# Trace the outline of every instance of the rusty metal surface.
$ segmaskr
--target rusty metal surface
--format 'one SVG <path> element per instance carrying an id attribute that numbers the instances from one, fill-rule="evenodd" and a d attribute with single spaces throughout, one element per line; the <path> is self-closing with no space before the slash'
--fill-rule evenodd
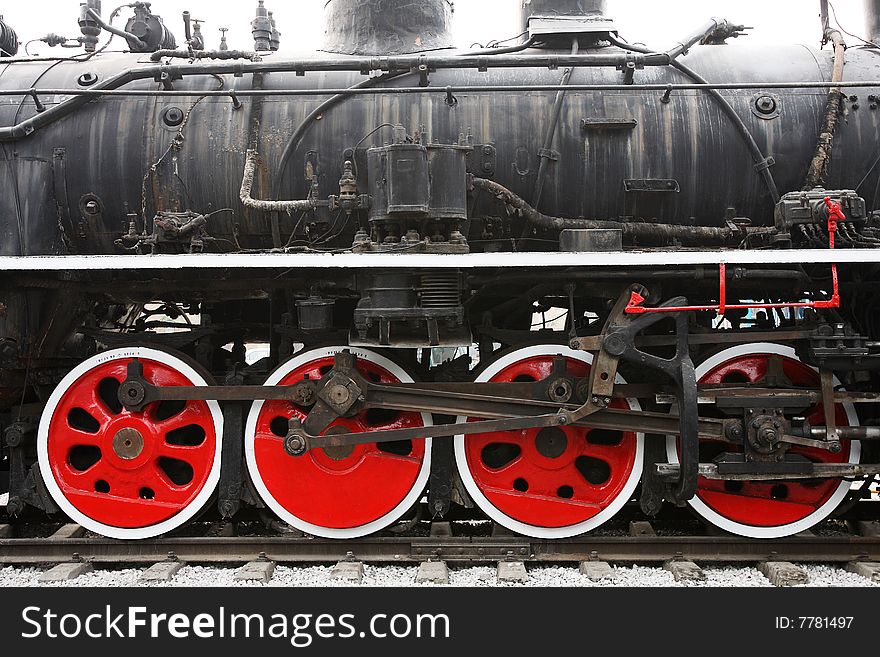
<path id="1" fill-rule="evenodd" d="M 350 55 L 379 54 L 403 54 L 449 48 L 453 45 L 451 29 L 452 25 L 453 3 L 449 0 L 357 0 L 329 0 L 325 8 L 326 24 L 324 51 Z"/>
<path id="2" fill-rule="evenodd" d="M 631 91 L 571 92 L 562 112 L 557 142 L 561 157 L 547 181 L 541 211 L 558 216 L 615 217 L 642 213 L 670 223 L 683 216 L 716 226 L 729 206 L 760 224 L 772 221 L 772 206 L 748 162 L 749 155 L 720 111 L 703 91 L 676 92 L 669 103 L 660 103 L 659 93 L 634 87 Z M 209 76 L 179 81 L 174 89 L 193 92 L 191 98 L 110 98 L 94 101 L 63 121 L 50 126 L 17 145 L 17 158 L 7 146 L 0 157 L 0 180 L 22 198 L 49 198 L 45 208 L 30 211 L 26 223 L 13 195 L 4 195 L 1 255 L 63 252 L 53 189 L 65 189 L 69 204 L 74 205 L 87 193 L 99 194 L 105 207 L 101 221 L 86 226 L 86 237 L 70 236 L 82 252 L 113 253 L 127 210 L 140 210 L 142 178 L 167 148 L 177 132 L 163 123 L 164 111 L 172 106 L 187 112 L 203 91 L 218 89 L 219 81 Z M 284 176 L 283 198 L 304 198 L 310 186 L 302 169 L 309 153 L 324 198 L 335 191 L 342 163 L 335 158 L 391 115 L 407 116 L 417 102 L 426 131 L 438 142 L 451 143 L 470 129 L 477 143 L 496 143 L 500 183 L 527 198 L 534 186 L 543 118 L 555 92 L 531 93 L 460 93 L 453 112 L 439 94 L 425 99 L 380 95 L 346 99 L 309 127 Z M 248 98 L 237 112 L 228 98 L 207 98 L 194 107 L 185 145 L 175 163 L 184 186 L 171 176 L 165 195 L 149 194 L 148 207 L 172 210 L 190 198 L 197 212 L 238 206 L 237 196 L 248 140 Z M 773 171 L 781 190 L 798 189 L 819 132 L 826 96 L 822 90 L 777 90 L 781 116 L 770 121 L 754 116 L 752 91 L 723 91 L 761 145 L 778 159 Z M 696 48 L 685 60 L 711 81 L 758 82 L 828 79 L 831 68 L 830 55 L 792 46 Z M 134 56 L 102 55 L 84 64 L 66 62 L 53 67 L 41 62 L 8 65 L 3 75 L 3 88 L 76 87 L 79 76 L 89 71 L 103 80 L 138 61 Z M 266 163 L 257 176 L 255 194 L 268 199 L 272 193 L 261 174 L 274 176 L 291 127 L 299 124 L 323 98 L 296 100 L 269 98 L 265 99 L 261 151 Z M 558 84 L 558 72 L 543 69 L 491 70 L 482 74 L 441 70 L 431 74 L 431 86 Z M 240 213 L 213 218 L 212 235 L 231 239 L 237 221 L 243 248 L 272 246 L 269 220 Z M 345 88 L 364 79 L 356 73 L 311 73 L 304 78 L 290 72 L 265 75 L 265 89 Z M 871 110 L 864 103 L 840 131 L 839 149 L 857 156 L 877 131 Z M 681 192 L 654 199 L 624 191 L 623 179 L 650 177 L 648 171 L 682 182 Z M 841 187 L 866 175 L 865 158 L 854 156 L 836 161 L 828 184 Z M 0 98 L 0 125 L 10 125 L 35 114 L 32 98 Z M 874 55 L 868 51 L 848 52 L 847 80 L 870 79 Z M 634 130 L 583 134 L 581 121 L 609 118 L 638 121 Z M 576 68 L 571 83 L 621 83 L 620 74 L 612 69 Z M 647 68 L 637 74 L 637 83 L 687 83 L 685 77 L 664 68 Z M 67 160 L 85 164 L 63 170 L 64 181 L 53 181 L 51 152 L 64 147 Z M 250 75 L 242 79 L 222 75 L 224 90 L 251 88 Z M 403 76 L 386 87 L 408 87 L 418 81 L 414 76 Z M 298 218 L 281 215 L 281 234 L 288 234 Z M 132 89 L 151 89 L 151 82 L 130 84 Z M 50 97 L 43 100 L 50 109 L 59 99 Z M 693 131 L 702 135 L 698 142 L 688 137 Z M 19 226 L 31 236 L 19 239 Z M 109 141 L 106 134 L 124 136 Z"/>

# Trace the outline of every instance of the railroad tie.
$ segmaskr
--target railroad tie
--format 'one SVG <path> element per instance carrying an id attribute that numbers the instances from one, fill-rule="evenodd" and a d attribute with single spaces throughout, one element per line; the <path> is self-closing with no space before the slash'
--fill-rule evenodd
<path id="1" fill-rule="evenodd" d="M 84 561 L 76 561 L 59 564 L 40 575 L 37 580 L 40 583 L 59 583 L 73 580 L 93 570 L 92 564 Z"/>
<path id="2" fill-rule="evenodd" d="M 497 566 L 497 582 L 525 584 L 530 579 L 525 564 L 521 561 L 500 561 Z"/>
<path id="3" fill-rule="evenodd" d="M 629 535 L 632 537 L 656 536 L 656 532 L 650 522 L 644 521 L 631 521 L 629 527 Z"/>
<path id="4" fill-rule="evenodd" d="M 340 561 L 332 568 L 330 576 L 332 580 L 348 582 L 359 584 L 362 582 L 364 573 L 364 563 L 357 561 Z"/>
<path id="5" fill-rule="evenodd" d="M 809 577 L 807 572 L 801 568 L 789 562 L 764 562 L 759 565 L 759 569 L 774 586 L 780 587 L 799 586 L 809 584 Z"/>
<path id="6" fill-rule="evenodd" d="M 580 574 L 586 577 L 592 582 L 609 581 L 614 581 L 617 577 L 616 572 L 609 563 L 602 561 L 582 561 L 579 566 L 579 570 Z"/>
<path id="7" fill-rule="evenodd" d="M 870 580 L 873 582 L 880 584 L 880 563 L 870 562 L 849 562 L 846 567 L 847 571 L 857 574 Z"/>
<path id="8" fill-rule="evenodd" d="M 275 570 L 275 562 L 268 559 L 262 554 L 260 559 L 247 563 L 235 573 L 234 579 L 238 581 L 251 582 L 260 582 L 265 584 L 269 582 Z"/>
<path id="9" fill-rule="evenodd" d="M 78 524 L 64 524 L 50 536 L 50 540 L 66 540 L 84 537 L 86 529 Z"/>
<path id="10" fill-rule="evenodd" d="M 867 521 L 864 520 L 856 522 L 856 528 L 859 535 L 865 537 L 880 537 L 880 521 Z"/>
<path id="11" fill-rule="evenodd" d="M 174 577 L 185 564 L 180 561 L 164 561 L 152 565 L 139 576 L 139 581 L 145 583 L 167 582 L 171 581 Z"/>
<path id="12" fill-rule="evenodd" d="M 443 585 L 449 583 L 449 574 L 447 564 L 443 561 L 425 561 L 420 564 L 416 578 L 416 583 L 425 584 L 439 584 Z"/>
<path id="13" fill-rule="evenodd" d="M 681 582 L 698 582 L 707 580 L 705 573 L 698 565 L 691 561 L 683 560 L 672 560 L 664 563 L 663 569 L 671 573 L 676 581 Z"/>

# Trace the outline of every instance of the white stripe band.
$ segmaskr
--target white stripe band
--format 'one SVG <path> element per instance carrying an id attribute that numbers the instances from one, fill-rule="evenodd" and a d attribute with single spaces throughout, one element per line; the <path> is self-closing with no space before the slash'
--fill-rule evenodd
<path id="1" fill-rule="evenodd" d="M 849 249 L 845 250 L 720 251 L 670 251 L 591 253 L 504 253 L 448 255 L 411 253 L 403 254 L 192 254 L 147 256 L 127 255 L 53 256 L 0 256 L 0 271 L 62 271 L 69 270 L 120 271 L 198 269 L 283 269 L 287 268 L 340 269 L 370 268 L 409 269 L 418 268 L 455 269 L 553 267 L 646 267 L 738 265 L 848 264 L 880 264 L 880 249 Z"/>

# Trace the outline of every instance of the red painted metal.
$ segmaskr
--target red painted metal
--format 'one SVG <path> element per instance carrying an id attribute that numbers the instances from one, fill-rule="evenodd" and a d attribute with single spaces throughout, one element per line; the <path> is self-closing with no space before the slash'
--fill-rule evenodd
<path id="1" fill-rule="evenodd" d="M 254 441 L 255 460 L 261 479 L 274 499 L 296 518 L 316 526 L 335 529 L 353 529 L 378 520 L 394 510 L 407 496 L 416 484 L 425 456 L 425 444 L 421 439 L 410 443 L 365 444 L 347 448 L 313 450 L 303 457 L 293 458 L 285 452 L 281 438 L 286 434 L 287 421 L 293 418 L 305 420 L 308 410 L 285 401 L 269 401 L 264 404 L 258 416 Z M 324 433 L 350 433 L 424 426 L 421 413 L 372 410 L 362 412 L 350 418 L 339 418 Z M 328 356 L 305 363 L 283 378 L 278 385 L 294 385 L 307 379 L 318 380 L 333 368 L 334 357 Z M 377 364 L 358 357 L 357 368 L 364 376 L 381 383 L 399 383 L 399 379 Z"/>
<path id="2" fill-rule="evenodd" d="M 791 302 L 760 304 L 753 303 L 747 304 L 727 304 L 726 277 L 726 263 L 719 264 L 719 304 L 707 305 L 663 307 L 646 307 L 642 305 L 646 299 L 634 291 L 624 313 L 633 314 L 691 312 L 715 312 L 722 315 L 728 310 L 749 310 L 799 308 L 828 309 L 835 309 L 840 307 L 838 267 L 836 263 L 832 264 L 832 274 L 833 290 L 831 299 L 807 302 Z M 828 219 L 829 245 L 831 249 L 835 249 L 835 237 L 838 227 L 838 223 L 846 219 L 840 204 L 826 197 L 824 201 L 828 209 Z"/>
<path id="3" fill-rule="evenodd" d="M 733 522 L 756 527 L 780 527 L 803 520 L 821 508 L 832 496 L 841 484 L 837 480 L 776 482 L 729 482 L 699 478 L 697 497 L 717 513 Z M 747 382 L 754 383 L 765 379 L 772 358 L 781 358 L 784 373 L 796 387 L 818 388 L 821 380 L 816 371 L 794 358 L 777 354 L 753 353 L 730 359 L 713 368 L 700 378 L 699 384 L 716 385 Z M 825 450 L 793 445 L 788 453 L 800 455 L 815 463 L 846 463 L 850 461 L 851 441 L 844 441 L 841 453 L 833 454 Z M 719 452 L 742 452 L 742 446 L 701 440 L 701 462 L 711 462 Z M 803 414 L 812 426 L 824 426 L 825 418 L 822 404 L 816 404 Z M 843 405 L 838 404 L 835 409 L 837 426 L 849 426 L 849 421 Z"/>
<path id="4" fill-rule="evenodd" d="M 635 432 L 619 432 L 613 436 L 607 432 L 598 432 L 585 427 L 565 427 L 548 430 L 564 434 L 565 449 L 554 459 L 538 451 L 537 441 L 542 429 L 497 432 L 466 436 L 465 443 L 467 465 L 476 485 L 492 504 L 510 518 L 532 526 L 557 528 L 575 525 L 589 520 L 606 508 L 620 495 L 632 473 L 637 449 L 637 438 Z M 540 381 L 552 376 L 554 355 L 528 357 L 510 365 L 491 378 L 491 382 Z M 588 376 L 589 366 L 581 361 L 568 358 L 567 363 L 569 375 L 580 378 Z M 499 465 L 485 456 L 493 451 L 514 454 L 510 461 Z M 589 482 L 578 467 L 579 462 L 582 467 L 594 467 L 594 483 Z M 611 404 L 613 408 L 629 409 L 627 401 L 618 399 Z M 607 481 L 603 471 L 607 467 Z"/>
<path id="5" fill-rule="evenodd" d="M 64 496 L 81 513 L 105 525 L 128 529 L 149 527 L 169 519 L 190 505 L 206 484 L 214 463 L 217 437 L 211 412 L 206 402 L 192 400 L 168 418 L 158 402 L 147 406 L 143 412 L 133 413 L 119 407 L 109 396 L 115 394 L 112 382 L 121 383 L 126 379 L 129 359 L 117 359 L 94 367 L 78 379 L 63 395 L 51 419 L 47 444 L 50 465 L 55 479 Z M 194 383 L 172 366 L 141 358 L 145 379 L 156 386 L 188 386 Z M 133 458 L 123 459 L 114 449 L 114 440 L 123 430 L 136 431 L 143 439 L 143 450 Z M 192 478 L 184 484 L 185 473 L 176 485 L 161 464 L 167 463 L 181 473 L 181 461 L 192 469 Z M 168 435 L 178 430 L 188 431 L 190 446 L 168 443 Z M 89 416 L 98 429 L 90 428 Z M 205 439 L 192 438 L 202 432 Z"/>

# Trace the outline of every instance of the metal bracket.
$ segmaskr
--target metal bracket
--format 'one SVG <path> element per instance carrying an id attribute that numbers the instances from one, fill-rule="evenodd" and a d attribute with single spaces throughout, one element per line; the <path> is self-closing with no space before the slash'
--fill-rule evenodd
<path id="1" fill-rule="evenodd" d="M 663 372 L 676 383 L 679 414 L 679 421 L 681 477 L 675 486 L 667 490 L 667 498 L 676 503 L 680 503 L 692 498 L 696 492 L 699 466 L 698 443 L 699 422 L 697 384 L 695 369 L 689 353 L 687 313 L 681 312 L 667 314 L 676 321 L 676 354 L 670 359 L 664 359 L 641 350 L 635 344 L 637 335 L 658 322 L 657 316 L 643 315 L 634 320 L 625 312 L 633 293 L 646 298 L 649 292 L 643 286 L 635 285 L 625 291 L 613 310 L 599 339 L 585 338 L 573 338 L 570 347 L 599 352 L 591 370 L 591 400 L 599 401 L 609 385 L 613 388 L 617 365 L 616 359 L 622 359 Z M 677 298 L 666 302 L 660 307 L 678 307 L 687 305 L 687 299 Z"/>

